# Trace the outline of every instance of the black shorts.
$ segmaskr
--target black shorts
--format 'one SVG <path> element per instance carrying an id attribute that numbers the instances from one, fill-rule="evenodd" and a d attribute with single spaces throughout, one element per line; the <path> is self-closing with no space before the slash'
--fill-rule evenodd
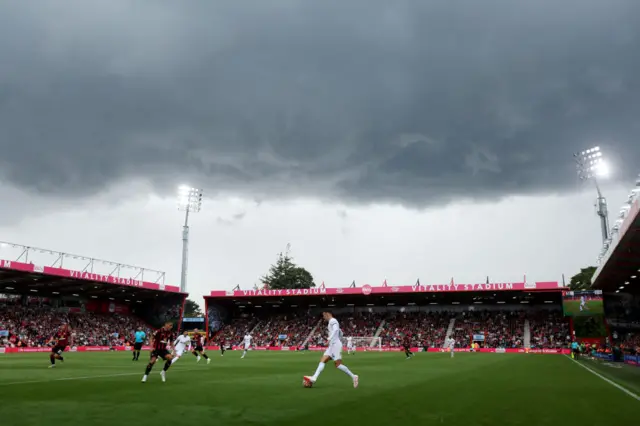
<path id="1" fill-rule="evenodd" d="M 204 350 L 203 346 L 199 345 L 194 348 L 194 351 L 199 352 L 203 352 Z"/>
<path id="2" fill-rule="evenodd" d="M 66 348 L 65 346 L 57 345 L 52 348 L 51 352 L 55 354 L 62 354 Z"/>
<path id="3" fill-rule="evenodd" d="M 142 349 L 143 343 L 141 342 L 139 343 L 138 342 L 134 343 L 134 347 L 133 345 L 134 350 L 139 351 Z"/>
<path id="4" fill-rule="evenodd" d="M 169 355 L 169 351 L 165 349 L 156 349 L 151 352 L 151 357 L 154 357 L 159 358 L 164 360 Z"/>

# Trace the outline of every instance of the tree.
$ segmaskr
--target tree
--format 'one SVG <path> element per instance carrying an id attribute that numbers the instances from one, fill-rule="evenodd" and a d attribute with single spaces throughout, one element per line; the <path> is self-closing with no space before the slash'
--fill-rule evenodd
<path id="1" fill-rule="evenodd" d="M 570 281 L 569 288 L 572 290 L 585 290 L 591 288 L 591 280 L 597 268 L 594 266 L 590 266 L 585 268 L 581 268 L 580 272 L 573 276 Z"/>
<path id="2" fill-rule="evenodd" d="M 184 308 L 183 317 L 203 317 L 204 315 L 199 305 L 195 302 L 189 299 L 188 298 L 185 302 Z"/>
<path id="3" fill-rule="evenodd" d="M 271 265 L 268 273 L 262 277 L 262 282 L 270 289 L 302 289 L 315 287 L 312 275 L 306 269 L 295 264 L 288 252 L 288 246 L 287 251 L 279 254 L 275 264 Z"/>

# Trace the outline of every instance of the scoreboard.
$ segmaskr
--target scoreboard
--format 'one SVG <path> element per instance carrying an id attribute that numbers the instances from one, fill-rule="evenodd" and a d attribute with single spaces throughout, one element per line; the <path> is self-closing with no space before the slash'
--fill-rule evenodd
<path id="1" fill-rule="evenodd" d="M 182 317 L 182 326 L 180 330 L 189 332 L 189 335 L 192 335 L 194 330 L 197 329 L 201 332 L 204 332 L 205 328 L 205 317 Z"/>

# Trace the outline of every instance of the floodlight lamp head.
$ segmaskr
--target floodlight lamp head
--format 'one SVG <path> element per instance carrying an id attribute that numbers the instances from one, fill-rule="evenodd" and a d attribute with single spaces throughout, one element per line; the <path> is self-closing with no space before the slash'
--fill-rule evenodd
<path id="1" fill-rule="evenodd" d="M 179 210 L 186 210 L 192 212 L 199 212 L 201 208 L 202 202 L 202 190 L 200 189 L 190 187 L 186 185 L 183 185 L 178 188 L 178 197 L 177 201 Z"/>

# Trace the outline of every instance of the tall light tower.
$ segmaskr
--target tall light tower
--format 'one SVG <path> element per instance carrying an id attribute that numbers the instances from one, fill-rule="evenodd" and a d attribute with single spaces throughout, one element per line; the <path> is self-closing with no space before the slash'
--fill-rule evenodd
<path id="1" fill-rule="evenodd" d="M 609 170 L 603 158 L 600 148 L 598 146 L 573 154 L 577 165 L 578 177 L 582 180 L 593 180 L 597 191 L 597 197 L 595 206 L 597 215 L 601 218 L 601 229 L 603 244 L 609 239 L 609 222 L 607 204 L 605 197 L 602 194 L 598 181 L 598 177 L 605 177 L 609 174 Z"/>
<path id="2" fill-rule="evenodd" d="M 203 192 L 202 189 L 193 188 L 186 185 L 183 185 L 178 188 L 178 209 L 185 212 L 185 216 L 182 241 L 183 241 L 181 279 L 180 288 L 182 292 L 186 292 L 186 287 L 188 263 L 189 224 L 189 216 L 190 212 L 196 213 L 201 210 Z"/>

